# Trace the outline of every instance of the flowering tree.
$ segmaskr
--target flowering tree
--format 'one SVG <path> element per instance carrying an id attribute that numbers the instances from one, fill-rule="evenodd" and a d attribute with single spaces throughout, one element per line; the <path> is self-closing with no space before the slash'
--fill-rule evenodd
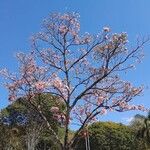
<path id="1" fill-rule="evenodd" d="M 31 53 L 27 55 L 22 53 L 17 54 L 17 57 L 20 63 L 18 74 L 11 74 L 5 69 L 1 71 L 1 74 L 5 76 L 9 81 L 5 84 L 9 91 L 9 100 L 13 101 L 20 97 L 26 98 L 35 108 L 42 117 L 53 134 L 64 150 L 71 149 L 72 146 L 84 127 L 97 119 L 102 115 L 110 111 L 117 111 L 119 112 L 131 110 L 145 110 L 142 105 L 134 105 L 130 103 L 132 99 L 140 94 L 143 88 L 141 87 L 134 87 L 130 82 L 121 80 L 122 73 L 132 68 L 134 63 L 141 60 L 141 50 L 143 45 L 148 39 L 137 42 L 137 47 L 130 49 L 128 48 L 127 39 L 127 34 L 125 33 L 114 34 L 110 32 L 110 28 L 104 27 L 102 31 L 96 35 L 92 35 L 88 33 L 81 35 L 80 30 L 79 15 L 75 13 L 69 13 L 61 15 L 56 13 L 49 16 L 43 23 L 42 30 L 32 37 L 32 49 Z M 54 114 L 54 119 L 58 120 L 64 126 L 65 130 L 64 142 L 61 141 L 55 132 L 51 127 L 46 117 L 42 112 L 40 106 L 41 93 L 50 93 L 58 97 L 60 102 L 65 104 L 65 111 L 60 111 L 57 105 L 49 110 Z M 77 125 L 78 129 L 73 138 L 69 140 L 68 135 L 70 125 Z M 40 100 L 37 106 L 31 100 L 36 96 Z"/>

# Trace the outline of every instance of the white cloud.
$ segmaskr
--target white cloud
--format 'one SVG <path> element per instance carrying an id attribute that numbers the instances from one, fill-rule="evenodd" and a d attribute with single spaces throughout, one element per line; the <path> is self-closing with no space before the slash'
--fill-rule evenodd
<path id="1" fill-rule="evenodd" d="M 133 120 L 133 117 L 125 117 L 121 119 L 123 123 L 128 124 Z"/>

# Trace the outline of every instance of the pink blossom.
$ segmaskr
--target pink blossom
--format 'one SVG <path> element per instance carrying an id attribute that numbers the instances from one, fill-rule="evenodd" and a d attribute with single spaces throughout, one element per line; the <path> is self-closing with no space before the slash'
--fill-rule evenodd
<path id="1" fill-rule="evenodd" d="M 134 94 L 135 95 L 139 93 L 141 89 L 137 88 L 132 88 L 132 94 Z"/>
<path id="2" fill-rule="evenodd" d="M 102 115 L 106 115 L 107 113 L 107 109 L 103 108 L 102 107 L 100 114 Z"/>
<path id="3" fill-rule="evenodd" d="M 99 105 L 103 103 L 104 97 L 100 96 L 99 98 L 98 96 L 97 104 Z"/>
<path id="4" fill-rule="evenodd" d="M 43 91 L 46 86 L 46 83 L 43 81 L 39 81 L 34 84 L 36 90 L 41 91 Z"/>
<path id="5" fill-rule="evenodd" d="M 56 77 L 53 82 L 53 85 L 58 88 L 62 88 L 62 84 L 63 86 L 61 79 L 57 77 Z"/>
<path id="6" fill-rule="evenodd" d="M 17 98 L 15 94 L 10 94 L 9 97 L 10 102 L 11 101 L 15 101 Z"/>
<path id="7" fill-rule="evenodd" d="M 61 34 L 65 34 L 68 30 L 67 26 L 63 25 L 59 27 L 59 30 Z"/>

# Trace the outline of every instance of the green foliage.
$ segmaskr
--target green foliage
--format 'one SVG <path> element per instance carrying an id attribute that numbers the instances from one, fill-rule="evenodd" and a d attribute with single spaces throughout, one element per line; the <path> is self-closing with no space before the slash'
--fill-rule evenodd
<path id="1" fill-rule="evenodd" d="M 24 150 L 25 147 L 24 146 L 25 141 L 23 140 L 25 140 L 23 134 L 24 136 L 24 129 L 23 131 L 21 127 L 14 128 L 16 127 L 14 127 L 1 124 L 0 125 L 0 132 L 2 133 L 0 137 L 0 149 L 3 150 L 10 150 L 8 149 L 15 150 Z"/>
<path id="2" fill-rule="evenodd" d="M 150 148 L 150 111 L 147 116 L 144 116 L 139 114 L 135 115 L 133 120 L 131 121 L 130 126 L 135 132 L 138 139 L 139 138 L 143 138 L 141 139 L 145 140 L 145 144 L 147 148 Z"/>
<path id="3" fill-rule="evenodd" d="M 36 147 L 36 150 L 45 148 L 45 150 L 51 148 L 52 150 L 59 149 L 59 145 L 55 142 L 55 138 L 54 138 L 49 130 L 38 112 L 34 106 L 36 106 L 40 105 L 42 111 L 48 120 L 52 127 L 58 134 L 61 139 L 63 139 L 63 130 L 60 126 L 60 124 L 55 121 L 52 116 L 54 115 L 50 112 L 51 107 L 53 106 L 57 106 L 62 112 L 65 108 L 65 107 L 63 103 L 56 97 L 49 95 L 51 94 L 45 93 L 47 94 L 41 94 L 40 97 L 35 97 L 32 101 L 32 105 L 30 102 L 23 98 L 21 98 L 17 100 L 13 103 L 1 111 L 1 113 L 0 117 L 3 118 L 11 118 L 11 123 L 7 124 L 3 124 L 2 121 L 0 127 L 0 132 L 3 132 L 4 134 L 0 139 L 0 149 L 4 149 L 2 150 L 8 149 L 9 146 L 12 150 L 23 150 L 27 149 L 27 143 L 26 143 L 28 136 L 28 134 L 33 134 L 31 133 L 39 132 L 40 134 L 38 138 L 39 138 L 38 143 Z M 21 125 L 17 123 L 17 116 L 19 115 L 21 114 L 26 117 L 27 117 L 27 122 Z M 13 144 L 17 143 L 17 145 Z M 40 132 L 39 131 L 40 128 Z"/>
<path id="4" fill-rule="evenodd" d="M 145 148 L 144 144 L 142 140 L 136 139 L 136 137 L 132 129 L 127 126 L 121 124 L 110 122 L 98 122 L 93 124 L 88 128 L 90 136 L 90 144 L 91 150 L 134 150 L 132 149 L 140 150 L 144 150 Z M 76 148 L 78 150 L 84 150 L 85 148 L 85 140 L 82 136 L 79 140 L 78 138 L 79 141 Z"/>
<path id="5" fill-rule="evenodd" d="M 100 122 L 94 123 L 88 127 L 89 134 L 90 140 L 90 144 L 91 150 L 146 150 L 148 146 L 144 139 L 137 137 L 137 131 L 141 131 L 142 127 L 148 127 L 148 117 L 141 116 L 137 115 L 133 121 L 131 126 L 124 126 L 126 125 L 110 122 Z M 38 114 L 36 110 L 29 102 L 24 99 L 19 99 L 13 103 L 6 108 L 1 111 L 1 117 L 7 117 L 11 116 L 14 122 L 10 125 L 0 123 L 0 132 L 4 133 L 0 136 L 0 149 L 5 150 L 10 148 L 13 150 L 26 150 L 27 148 L 25 141 L 27 137 L 28 132 L 35 132 L 31 130 L 37 127 L 43 123 L 43 122 Z M 38 98 L 33 99 L 34 106 L 38 106 L 40 104 L 42 111 L 47 118 L 53 128 L 58 134 L 58 135 L 62 142 L 64 139 L 64 128 L 62 127 L 53 119 L 50 109 L 53 106 L 58 106 L 61 111 L 65 110 L 65 105 L 55 97 L 54 97 L 49 94 L 43 94 Z M 49 150 L 47 149 L 57 150 L 61 149 L 60 147 L 51 133 L 44 124 L 40 133 L 38 142 L 35 147 L 35 150 L 42 150 L 40 149 Z M 85 150 L 85 138 L 81 134 L 76 142 L 74 150 Z M 17 113 L 22 113 L 28 117 L 28 123 L 23 125 L 18 125 L 15 117 Z M 74 134 L 75 132 L 69 131 L 69 140 Z"/>

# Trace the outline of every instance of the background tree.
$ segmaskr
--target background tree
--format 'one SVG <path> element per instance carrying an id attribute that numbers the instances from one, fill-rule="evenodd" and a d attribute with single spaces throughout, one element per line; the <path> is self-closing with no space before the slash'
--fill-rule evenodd
<path id="1" fill-rule="evenodd" d="M 13 128 L 10 126 L 6 124 L 2 124 L 1 122 L 0 127 L 0 131 L 2 134 L 0 140 L 0 149 L 3 150 L 22 150 L 24 149 L 23 138 L 23 130 L 18 127 L 18 128 L 13 127 Z"/>
<path id="2" fill-rule="evenodd" d="M 110 111 L 119 111 L 119 112 L 131 110 L 145 110 L 142 105 L 137 106 L 129 104 L 133 98 L 141 93 L 143 87 L 134 87 L 130 82 L 121 80 L 121 73 L 133 68 L 133 64 L 141 59 L 141 50 L 144 44 L 149 39 L 143 39 L 140 43 L 138 40 L 136 48 L 128 48 L 127 39 L 127 34 L 125 33 L 114 34 L 110 32 L 110 28 L 104 26 L 103 30 L 96 35 L 92 35 L 87 33 L 81 35 L 80 30 L 79 15 L 75 13 L 70 13 L 64 14 L 54 13 L 44 20 L 41 32 L 32 37 L 32 51 L 28 55 L 21 53 L 17 55 L 20 65 L 18 72 L 18 75 L 9 73 L 7 70 L 2 70 L 1 74 L 5 76 L 9 81 L 5 84 L 9 91 L 9 100 L 13 101 L 20 97 L 24 97 L 43 119 L 51 132 L 60 145 L 62 149 L 67 150 L 71 148 L 82 129 L 102 115 Z M 64 126 L 65 130 L 64 139 L 63 141 L 59 138 L 57 134 L 53 129 L 46 116 L 42 111 L 41 106 L 41 99 L 42 93 L 47 93 L 47 92 L 59 97 L 59 101 L 65 103 L 65 109 L 62 113 L 57 106 L 50 111 L 53 113 L 53 117 Z M 78 130 L 70 141 L 68 137 L 69 131 L 69 127 L 72 125 L 78 125 Z M 38 105 L 34 104 L 34 97 L 38 98 Z"/>
<path id="3" fill-rule="evenodd" d="M 30 150 L 34 150 L 39 148 L 44 149 L 44 148 L 40 146 L 42 141 L 43 143 L 44 141 L 44 145 L 47 149 L 46 150 L 51 147 L 51 149 L 55 146 L 57 149 L 57 146 L 54 139 L 52 134 L 48 131 L 46 124 L 44 124 L 43 120 L 41 117 L 32 106 L 30 106 L 28 102 L 22 98 L 18 99 L 12 104 L 8 106 L 4 109 L 1 112 L 0 118 L 1 122 L 1 130 L 4 134 L 5 135 L 0 141 L 1 144 L 3 149 L 10 147 L 10 149 L 14 149 L 16 150 L 19 145 L 19 150 L 23 150 L 26 149 Z M 61 128 L 60 124 L 54 120 L 53 116 L 49 110 L 47 110 L 53 107 L 57 102 L 57 98 L 50 95 L 50 94 L 47 93 L 42 95 L 41 106 L 42 111 L 48 119 L 49 122 L 54 130 L 58 133 Z M 34 103 L 34 104 L 38 104 L 38 101 L 35 96 Z M 63 110 L 63 104 L 61 104 L 59 108 Z M 14 144 L 18 142 L 18 146 Z M 63 136 L 60 133 L 59 137 Z M 55 101 L 53 100 L 51 99 L 55 99 Z M 49 99 L 48 101 L 46 100 Z"/>
<path id="4" fill-rule="evenodd" d="M 149 148 L 150 148 L 150 111 L 147 116 L 145 116 L 138 114 L 134 116 L 133 120 L 132 120 L 130 125 L 135 131 L 137 135 L 137 137 L 144 139 L 146 142 L 146 147 Z"/>
<path id="5" fill-rule="evenodd" d="M 131 128 L 122 124 L 110 122 L 96 122 L 89 126 L 88 131 L 89 129 L 90 145 L 91 150 L 132 150 L 134 149 L 139 150 L 146 149 L 143 140 L 137 138 L 135 133 L 133 129 Z M 81 135 L 79 139 L 79 141 L 76 145 L 76 149 L 78 150 L 82 150 L 85 149 L 85 140 L 83 135 Z"/>

